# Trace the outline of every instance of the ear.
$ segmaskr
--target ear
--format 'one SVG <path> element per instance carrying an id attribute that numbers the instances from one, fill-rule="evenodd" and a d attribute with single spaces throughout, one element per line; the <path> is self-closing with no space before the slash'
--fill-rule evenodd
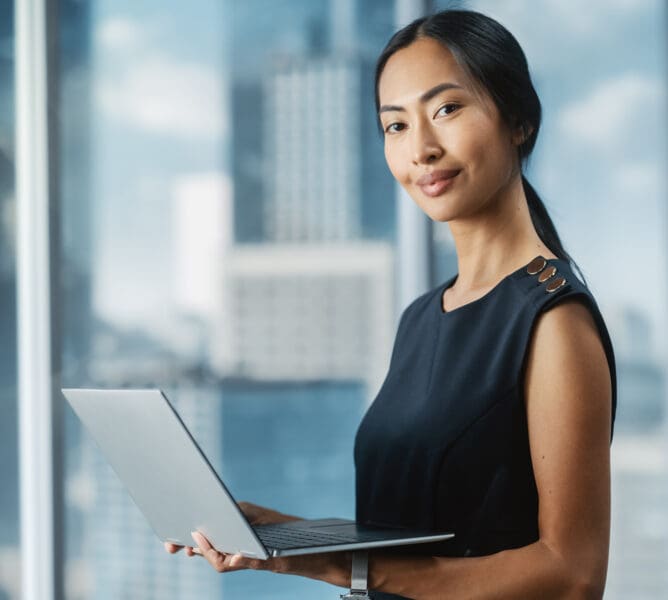
<path id="1" fill-rule="evenodd" d="M 534 131 L 534 127 L 528 123 L 524 123 L 517 126 L 514 130 L 512 136 L 512 143 L 517 146 L 518 146 L 525 142 Z"/>

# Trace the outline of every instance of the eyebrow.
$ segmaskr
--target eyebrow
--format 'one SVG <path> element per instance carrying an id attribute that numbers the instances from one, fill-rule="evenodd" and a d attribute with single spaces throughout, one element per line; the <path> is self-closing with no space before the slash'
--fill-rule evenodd
<path id="1" fill-rule="evenodd" d="M 421 103 L 426 103 L 442 91 L 450 89 L 463 89 L 463 87 L 457 84 L 449 82 L 446 82 L 439 84 L 422 94 L 419 99 Z M 404 112 L 405 108 L 395 105 L 382 105 L 379 110 L 379 114 L 384 112 L 393 111 L 399 111 Z"/>

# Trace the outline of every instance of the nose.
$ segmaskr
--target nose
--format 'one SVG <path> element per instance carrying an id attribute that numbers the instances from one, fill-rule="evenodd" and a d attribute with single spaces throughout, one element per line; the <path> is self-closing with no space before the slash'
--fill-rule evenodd
<path id="1" fill-rule="evenodd" d="M 414 137 L 413 160 L 414 164 L 429 164 L 434 162 L 444 154 L 444 149 L 427 123 L 414 129 Z"/>

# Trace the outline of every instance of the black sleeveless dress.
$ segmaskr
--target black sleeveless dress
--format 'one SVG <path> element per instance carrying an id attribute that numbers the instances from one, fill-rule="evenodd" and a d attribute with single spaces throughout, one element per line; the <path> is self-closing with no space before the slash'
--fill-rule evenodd
<path id="1" fill-rule="evenodd" d="M 442 310 L 442 296 L 456 276 L 414 300 L 402 313 L 386 378 L 359 427 L 355 442 L 356 488 L 356 519 L 374 525 L 455 531 L 455 538 L 441 543 L 398 548 L 395 552 L 446 556 L 479 556 L 530 544 L 538 539 L 538 495 L 531 462 L 523 385 L 526 358 L 532 329 L 539 314 L 567 299 L 577 299 L 589 309 L 597 325 L 608 361 L 611 375 L 613 425 L 616 408 L 616 370 L 611 340 L 594 298 L 564 260 L 538 258 L 507 276 L 480 299 L 448 312 Z M 401 597 L 375 592 L 370 595 L 377 600 Z"/>

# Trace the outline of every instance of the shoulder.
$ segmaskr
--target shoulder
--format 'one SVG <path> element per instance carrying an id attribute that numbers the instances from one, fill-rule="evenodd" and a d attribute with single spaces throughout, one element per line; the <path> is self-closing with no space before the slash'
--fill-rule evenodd
<path id="1" fill-rule="evenodd" d="M 615 395 L 615 363 L 612 345 L 606 325 L 594 297 L 588 287 L 577 277 L 568 263 L 560 260 L 553 262 L 554 274 L 541 283 L 539 276 L 528 294 L 534 307 L 528 350 L 526 375 L 531 378 L 533 370 L 540 369 L 545 375 L 552 373 L 563 381 L 586 370 L 591 376 L 594 372 L 611 384 L 614 405 Z"/>
<path id="2" fill-rule="evenodd" d="M 594 372 L 609 379 L 614 370 L 611 346 L 607 329 L 594 297 L 587 286 L 579 279 L 567 261 L 557 260 L 552 262 L 553 274 L 542 282 L 539 274 L 530 293 L 535 310 L 529 342 L 527 362 L 527 378 L 534 376 L 539 369 L 544 381 L 549 375 L 562 382 L 559 387 L 566 385 L 566 380 L 586 372 L 592 376 Z"/>
<path id="3" fill-rule="evenodd" d="M 587 286 L 576 275 L 569 262 L 563 259 L 551 258 L 547 260 L 542 257 L 537 257 L 531 263 L 511 276 L 517 297 L 531 306 L 538 312 L 543 311 L 558 303 L 564 298 L 578 296 L 591 304 L 595 309 L 595 301 Z"/>
<path id="4" fill-rule="evenodd" d="M 581 302 L 581 297 L 567 298 L 537 316 L 528 350 L 525 380 L 527 411 L 529 422 L 533 421 L 534 427 L 551 427 L 554 423 L 569 421 L 583 427 L 600 427 L 603 423 L 610 432 L 613 389 L 610 367 L 601 335 L 590 308 Z"/>
<path id="5" fill-rule="evenodd" d="M 558 302 L 537 314 L 529 347 L 528 370 L 539 365 L 548 372 L 553 372 L 563 377 L 569 374 L 562 369 L 567 365 L 573 370 L 579 371 L 586 365 L 593 366 L 592 361 L 607 372 L 605 351 L 599 330 L 590 306 L 584 303 L 582 296 L 564 297 Z"/>
<path id="6" fill-rule="evenodd" d="M 609 333 L 596 301 L 589 288 L 578 278 L 569 262 L 559 259 L 550 261 L 543 271 L 517 281 L 518 291 L 532 308 L 526 314 L 528 328 L 527 347 L 527 377 L 531 375 L 530 370 L 539 367 L 549 372 L 557 369 L 555 361 L 559 360 L 562 369 L 569 365 L 568 371 L 560 374 L 566 376 L 580 368 L 595 368 L 611 380 L 613 412 L 616 405 L 616 371 L 614 353 Z M 595 358 L 597 362 L 596 367 L 591 361 Z"/>

